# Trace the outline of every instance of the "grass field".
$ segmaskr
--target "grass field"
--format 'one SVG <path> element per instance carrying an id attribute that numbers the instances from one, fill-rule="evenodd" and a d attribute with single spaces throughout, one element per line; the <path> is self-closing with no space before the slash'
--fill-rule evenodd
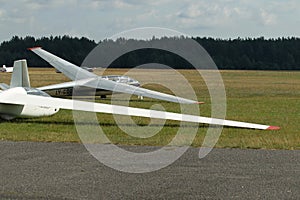
<path id="1" fill-rule="evenodd" d="M 235 128 L 224 128 L 216 147 L 251 148 L 284 149 L 300 149 L 300 72 L 270 71 L 221 71 L 222 76 L 226 90 L 227 102 L 227 114 L 226 119 L 237 120 L 249 122 L 280 126 L 282 130 L 276 131 L 265 131 Z M 37 141 L 80 142 L 74 125 L 72 111 L 61 110 L 55 115 L 51 117 L 36 118 L 30 119 L 17 119 L 10 121 L 1 121 L 0 126 L 0 138 L 3 140 L 26 141 Z M 119 127 L 116 125 L 112 115 L 104 114 L 97 114 L 99 123 L 107 136 L 112 142 L 117 144 L 138 145 L 164 145 L 170 142 L 179 128 L 179 123 L 168 121 L 166 126 L 154 126 L 151 128 L 161 129 L 160 133 L 148 138 L 142 138 L 130 136 L 124 133 L 120 128 L 131 127 L 127 124 L 123 124 Z M 181 70 L 180 73 L 185 76 L 196 92 L 197 97 L 199 101 L 204 101 L 205 105 L 200 105 L 201 115 L 206 116 L 210 116 L 210 97 L 208 91 L 204 82 L 199 75 L 192 70 Z M 63 82 L 69 80 L 61 74 L 55 73 L 54 69 L 30 69 L 31 85 L 34 87 Z M 172 71 L 162 70 L 137 70 L 135 71 L 130 71 L 129 75 L 137 79 L 143 83 L 158 82 L 160 78 L 173 85 L 176 77 Z M 179 112 L 181 108 L 177 104 L 148 99 L 139 102 L 134 96 L 129 106 L 134 106 L 148 108 L 155 104 L 162 104 L 167 111 Z M 200 125 L 192 146 L 201 146 L 204 137 L 208 128 L 206 125 Z M 149 119 L 138 118 L 134 118 L 134 121 L 138 122 L 142 130 L 146 129 L 149 122 Z M 169 92 L 168 88 L 153 84 L 145 84 L 147 88 L 158 90 L 162 92 Z M 0 82 L 9 83 L 11 74 L 0 73 Z M 127 71 L 118 69 L 112 69 L 105 74 L 123 74 Z M 183 141 L 179 145 L 185 145 L 185 136 L 183 135 L 180 141 Z M 106 103 L 110 103 L 110 98 L 100 101 Z M 122 104 L 122 94 L 119 99 Z M 195 129 L 195 124 L 189 126 Z M 188 130 L 186 136 L 188 139 Z M 101 70 L 96 73 L 100 74 Z M 188 125 L 185 129 L 189 129 Z"/>

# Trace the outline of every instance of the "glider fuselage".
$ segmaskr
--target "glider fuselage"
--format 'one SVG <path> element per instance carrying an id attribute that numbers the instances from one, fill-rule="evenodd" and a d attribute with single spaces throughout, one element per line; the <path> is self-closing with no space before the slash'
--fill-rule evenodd
<path id="1" fill-rule="evenodd" d="M 112 95 L 113 93 L 117 93 L 110 90 L 101 89 L 82 86 L 76 86 L 76 94 L 73 94 L 73 91 L 74 87 L 69 87 L 50 89 L 44 89 L 42 90 L 51 96 L 59 97 L 70 96 L 76 95 L 74 96 L 101 96 Z M 118 83 L 121 83 L 137 87 L 141 87 L 139 81 L 127 76 L 115 75 L 109 75 L 100 77 L 106 80 L 111 80 Z"/>
<path id="2" fill-rule="evenodd" d="M 55 108 L 44 106 L 39 106 L 18 104 L 0 103 L 0 117 L 3 119 L 9 120 L 13 119 L 17 117 L 35 117 L 50 116 L 58 112 L 60 108 Z M 18 94 L 29 95 L 45 96 L 49 96 L 49 95 L 42 91 L 38 90 L 34 88 L 27 88 L 17 87 L 15 88 L 11 88 L 1 92 L 0 95 L 0 100 L 8 100 L 12 98 L 18 98 Z"/>

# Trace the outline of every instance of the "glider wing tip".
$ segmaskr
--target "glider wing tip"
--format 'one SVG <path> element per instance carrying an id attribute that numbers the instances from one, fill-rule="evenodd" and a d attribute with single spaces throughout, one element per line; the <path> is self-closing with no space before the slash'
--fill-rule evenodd
<path id="1" fill-rule="evenodd" d="M 205 104 L 205 102 L 196 102 L 196 104 Z"/>
<path id="2" fill-rule="evenodd" d="M 277 126 L 270 126 L 266 129 L 269 130 L 279 130 L 281 128 Z"/>
<path id="3" fill-rule="evenodd" d="M 41 46 L 37 46 L 35 47 L 28 48 L 26 49 L 33 51 L 31 50 L 42 48 Z"/>

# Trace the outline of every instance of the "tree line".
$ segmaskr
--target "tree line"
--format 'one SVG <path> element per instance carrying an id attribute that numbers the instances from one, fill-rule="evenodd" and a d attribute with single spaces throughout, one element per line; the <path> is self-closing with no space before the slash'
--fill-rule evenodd
<path id="1" fill-rule="evenodd" d="M 267 39 L 263 37 L 256 38 L 219 39 L 203 37 L 194 37 L 193 39 L 204 47 L 204 48 L 210 55 L 219 69 L 265 70 L 300 70 L 300 38 L 293 37 L 283 38 L 276 38 Z M 11 40 L 2 42 L 0 46 L 0 64 L 4 64 L 8 66 L 12 66 L 14 60 L 23 59 L 27 59 L 29 67 L 49 67 L 49 64 L 33 53 L 27 50 L 28 47 L 41 46 L 46 50 L 75 64 L 80 66 L 82 62 L 89 52 L 100 43 L 110 43 L 114 45 L 122 45 L 125 43 L 131 43 L 139 45 L 141 43 L 154 43 L 163 40 L 169 42 L 174 42 L 174 40 L 184 40 L 184 37 L 161 38 L 153 38 L 147 41 L 120 38 L 116 40 L 105 40 L 97 42 L 84 37 L 81 38 L 75 37 L 66 36 L 44 37 L 36 39 L 31 36 L 23 37 L 13 36 Z M 149 48 L 145 48 L 127 53 L 121 56 L 112 63 L 108 67 L 131 68 L 143 64 L 156 62 L 164 64 L 176 69 L 189 69 L 194 67 L 183 58 L 171 52 Z M 99 66 L 103 68 L 108 66 Z M 99 67 L 97 66 L 88 66 L 91 67 Z"/>
<path id="2" fill-rule="evenodd" d="M 29 48 L 39 46 L 48 51 L 71 62 L 80 66 L 81 63 L 87 54 L 96 46 L 96 42 L 83 37 L 81 38 L 66 36 L 56 36 L 44 37 L 36 39 L 31 36 L 27 36 L 23 38 L 17 36 L 13 36 L 11 40 L 2 42 L 0 46 L 0 62 L 1 66 L 4 64 L 8 66 L 12 66 L 14 61 L 20 59 L 27 59 L 28 67 L 50 67 L 49 64 L 39 57 L 32 52 L 27 49 Z"/>

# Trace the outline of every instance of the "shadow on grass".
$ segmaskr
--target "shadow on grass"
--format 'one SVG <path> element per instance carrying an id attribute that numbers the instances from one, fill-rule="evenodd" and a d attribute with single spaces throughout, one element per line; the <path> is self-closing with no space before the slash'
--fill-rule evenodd
<path id="1" fill-rule="evenodd" d="M 204 124 L 196 125 L 190 125 L 170 124 L 152 124 L 150 125 L 146 123 L 130 124 L 132 123 L 118 123 L 118 124 L 111 122 L 101 122 L 97 123 L 93 122 L 76 122 L 76 124 L 81 125 L 104 126 L 113 126 L 137 126 L 135 125 L 141 126 L 160 127 L 164 127 L 162 126 L 169 127 L 191 127 L 195 128 L 200 127 L 209 127 Z M 65 125 L 75 125 L 75 123 L 72 121 L 60 121 L 42 120 L 20 119 L 16 119 L 11 121 L 0 120 L 0 124 L 2 122 L 6 122 L 20 124 L 29 124 L 34 123 L 38 124 Z"/>
<path id="2" fill-rule="evenodd" d="M 166 127 L 177 128 L 181 127 L 188 128 L 220 128 L 220 126 L 218 125 L 212 125 L 204 124 L 192 125 L 186 124 L 182 125 L 178 124 L 154 124 L 140 123 L 136 124 L 126 123 L 118 123 L 118 124 L 111 122 L 101 122 L 97 123 L 91 122 L 76 122 L 76 124 L 81 125 L 100 126 L 110 127 L 119 126 L 123 126 L 132 127 L 137 125 L 143 127 L 141 126 L 158 127 Z M 34 123 L 38 124 L 57 125 L 75 125 L 74 121 L 60 121 L 42 120 L 22 119 L 13 119 L 15 120 L 8 121 L 4 120 L 0 120 L 0 123 L 5 122 L 13 123 L 18 124 L 29 124 Z M 224 126 L 223 129 L 247 129 L 249 128 L 230 127 Z"/>
<path id="3" fill-rule="evenodd" d="M 94 97 L 96 98 L 90 98 L 84 97 L 78 96 L 80 97 L 76 97 L 73 99 L 80 100 L 91 100 L 89 101 L 95 100 L 95 102 L 107 103 L 109 104 L 113 102 L 128 102 L 128 99 L 120 98 L 105 98 L 105 99 Z M 140 103 L 148 103 L 163 104 L 167 103 L 169 104 L 173 104 L 173 102 L 165 101 L 156 100 L 146 99 L 141 100 L 139 99 L 130 99 L 129 102 Z M 66 98 L 71 99 L 72 99 L 72 96 Z"/>

